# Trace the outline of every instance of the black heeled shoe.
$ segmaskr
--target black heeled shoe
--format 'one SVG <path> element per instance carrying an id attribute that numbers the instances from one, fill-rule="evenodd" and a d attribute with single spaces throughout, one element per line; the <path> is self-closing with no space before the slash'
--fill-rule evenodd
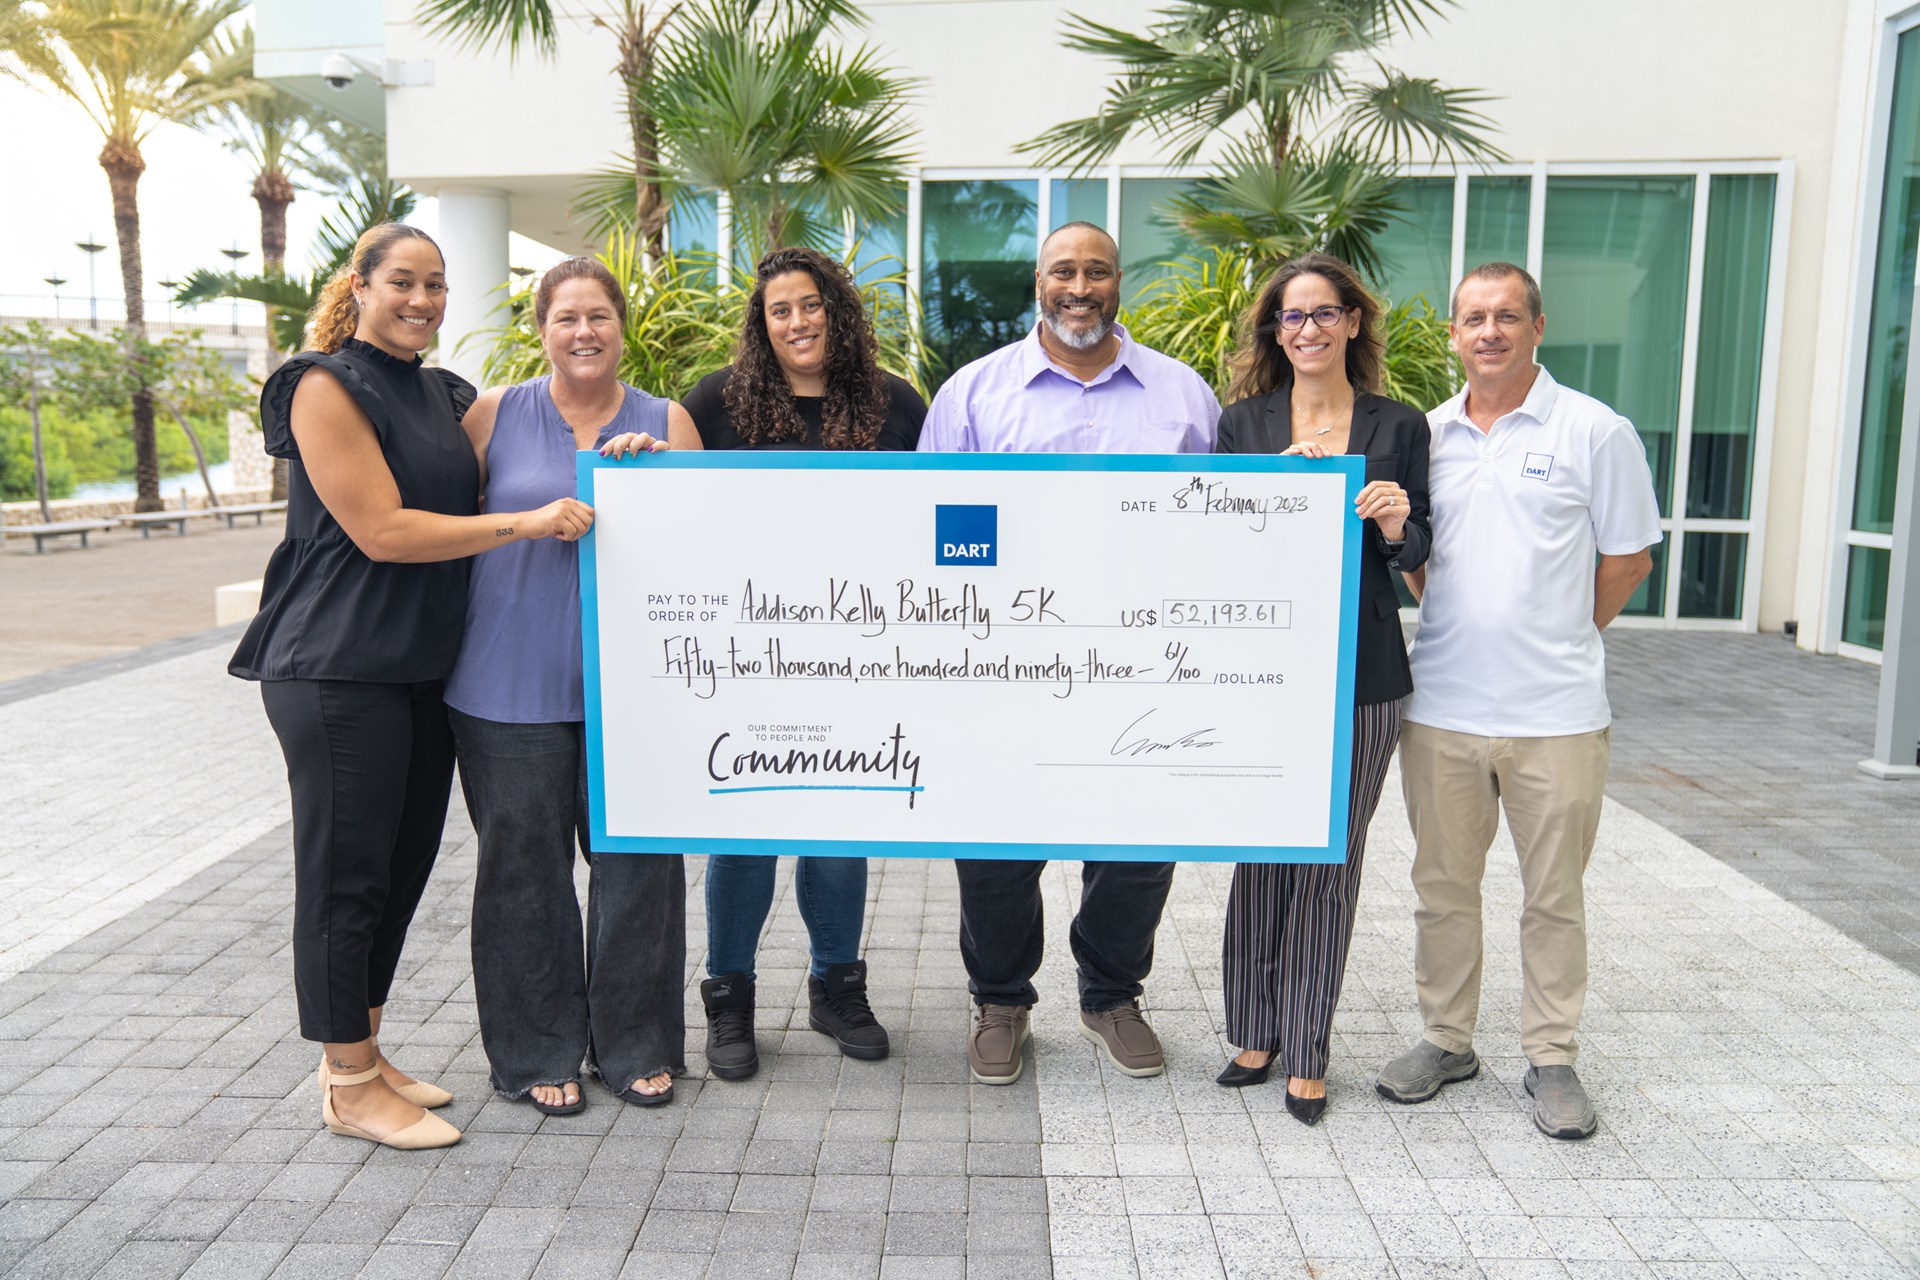
<path id="1" fill-rule="evenodd" d="M 1272 1069 L 1272 1058 L 1265 1064 L 1258 1067 L 1244 1066 L 1231 1059 L 1216 1078 L 1216 1083 L 1224 1087 L 1237 1088 L 1260 1085 L 1266 1082 Z"/>
<path id="2" fill-rule="evenodd" d="M 1285 1093 L 1285 1103 L 1287 1111 L 1297 1120 L 1310 1127 L 1316 1124 L 1324 1113 L 1327 1099 L 1325 1095 L 1315 1098 L 1307 1098 L 1293 1094 L 1289 1088 Z"/>

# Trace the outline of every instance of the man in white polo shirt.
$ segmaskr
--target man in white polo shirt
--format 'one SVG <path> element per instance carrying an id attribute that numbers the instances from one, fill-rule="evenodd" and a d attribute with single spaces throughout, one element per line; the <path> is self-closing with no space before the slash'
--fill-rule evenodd
<path id="1" fill-rule="evenodd" d="M 1525 895 L 1520 932 L 1524 984 L 1521 1045 L 1530 1064 L 1524 1078 L 1536 1126 L 1553 1138 L 1585 1138 L 1598 1119 L 1573 1067 L 1588 978 L 1583 879 L 1597 830 L 1608 763 L 1610 718 L 1601 635 L 1651 569 L 1650 547 L 1660 540 L 1659 512 L 1644 449 L 1631 424 L 1603 403 L 1557 384 L 1533 359 L 1545 327 L 1538 286 L 1526 270 L 1493 262 L 1468 273 L 1453 296 L 1450 333 L 1468 378 L 1465 390 L 1429 413 L 1432 551 L 1424 569 L 1409 578 L 1421 602 L 1419 631 L 1410 652 L 1414 690 L 1404 708 L 1400 752 L 1405 799 L 1415 838 L 1416 986 L 1425 1032 L 1420 1042 L 1381 1069 L 1376 1090 L 1395 1102 L 1420 1102 L 1480 1070 L 1471 1042 L 1478 1015 L 1483 960 L 1481 883 L 1502 806 L 1516 845 Z"/>

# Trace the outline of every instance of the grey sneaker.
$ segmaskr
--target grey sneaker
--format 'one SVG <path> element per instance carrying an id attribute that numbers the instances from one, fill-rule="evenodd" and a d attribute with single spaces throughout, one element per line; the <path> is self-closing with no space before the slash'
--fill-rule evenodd
<path id="1" fill-rule="evenodd" d="M 1447 1084 L 1471 1079 L 1478 1074 L 1481 1065 L 1471 1047 L 1462 1053 L 1450 1053 L 1424 1038 L 1382 1068 L 1376 1079 L 1376 1092 L 1389 1100 L 1408 1104 L 1422 1102 L 1432 1098 Z"/>
<path id="2" fill-rule="evenodd" d="M 1537 1128 L 1547 1136 L 1558 1139 L 1576 1140 L 1590 1137 L 1597 1129 L 1597 1114 L 1574 1069 L 1566 1064 L 1537 1067 L 1529 1065 L 1523 1080 L 1525 1090 L 1534 1100 L 1532 1118 Z"/>
<path id="3" fill-rule="evenodd" d="M 1145 1020 L 1136 1000 L 1096 1013 L 1082 1012 L 1080 1016 L 1082 1035 L 1097 1046 L 1116 1070 L 1133 1077 L 1147 1077 L 1162 1074 L 1165 1068 L 1163 1049 L 1152 1027 Z"/>
<path id="4" fill-rule="evenodd" d="M 1023 1048 L 1029 1037 L 1029 1007 L 983 1004 L 978 1006 L 976 1019 L 968 1041 L 967 1052 L 970 1071 L 974 1080 L 986 1085 L 1005 1085 L 1015 1083 L 1023 1069 Z"/>

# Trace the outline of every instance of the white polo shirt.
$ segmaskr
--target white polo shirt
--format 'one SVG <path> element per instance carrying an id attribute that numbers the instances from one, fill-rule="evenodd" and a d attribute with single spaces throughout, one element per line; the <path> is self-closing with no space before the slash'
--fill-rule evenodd
<path id="1" fill-rule="evenodd" d="M 1592 621 L 1596 554 L 1631 555 L 1660 541 L 1659 512 L 1644 449 L 1631 423 L 1596 399 L 1559 385 L 1539 366 L 1526 401 L 1483 433 L 1467 418 L 1465 389 L 1431 412 L 1430 488 L 1432 544 L 1416 637 L 1409 651 L 1414 689 L 1403 710 L 1405 719 L 1432 727 L 1492 737 L 1544 737 L 1590 732 L 1610 724 L 1603 641 Z"/>

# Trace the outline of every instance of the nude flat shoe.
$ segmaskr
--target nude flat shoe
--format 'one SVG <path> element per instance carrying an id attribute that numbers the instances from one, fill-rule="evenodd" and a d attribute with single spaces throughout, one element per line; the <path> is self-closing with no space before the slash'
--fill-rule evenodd
<path id="1" fill-rule="evenodd" d="M 377 1137 L 346 1123 L 339 1118 L 332 1104 L 331 1088 L 364 1084 L 382 1076 L 377 1064 L 364 1071 L 347 1075 L 332 1075 L 323 1064 L 321 1075 L 324 1125 L 331 1133 L 367 1140 L 386 1147 L 403 1150 L 418 1150 L 443 1148 L 457 1143 L 462 1135 L 460 1130 L 436 1116 L 424 1113 L 421 1119 L 386 1137 Z"/>
<path id="2" fill-rule="evenodd" d="M 454 1100 L 454 1095 L 439 1086 L 417 1080 L 403 1084 L 386 1075 L 383 1068 L 382 1074 L 389 1086 L 402 1097 L 417 1106 L 430 1110 L 446 1106 Z M 328 1068 L 323 1052 L 320 1068 L 322 1090 L 326 1088 Z M 376 1040 L 373 1044 L 376 1062 L 381 1058 Z"/>

